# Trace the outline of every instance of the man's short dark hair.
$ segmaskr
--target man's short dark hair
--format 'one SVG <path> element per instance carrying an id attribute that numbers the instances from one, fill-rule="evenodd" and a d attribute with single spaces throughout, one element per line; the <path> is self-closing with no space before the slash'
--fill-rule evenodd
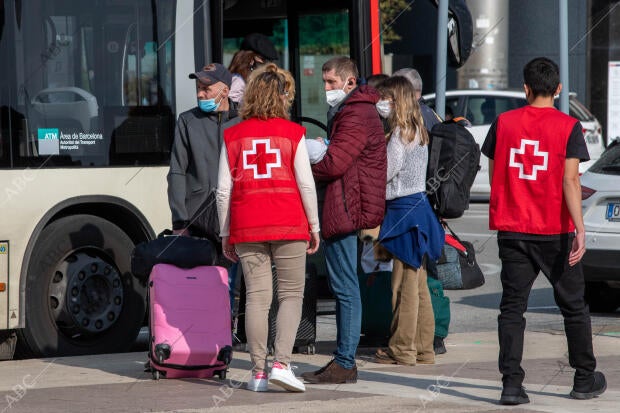
<path id="1" fill-rule="evenodd" d="M 540 57 L 532 60 L 525 65 L 523 71 L 524 82 L 530 89 L 534 97 L 541 96 L 546 97 L 554 95 L 560 82 L 559 68 L 557 64 L 548 58 Z"/>
<path id="2" fill-rule="evenodd" d="M 337 56 L 332 58 L 323 64 L 322 68 L 322 72 L 325 73 L 335 69 L 335 74 L 343 81 L 350 77 L 359 78 L 359 73 L 356 64 L 351 58 L 344 56 Z"/>

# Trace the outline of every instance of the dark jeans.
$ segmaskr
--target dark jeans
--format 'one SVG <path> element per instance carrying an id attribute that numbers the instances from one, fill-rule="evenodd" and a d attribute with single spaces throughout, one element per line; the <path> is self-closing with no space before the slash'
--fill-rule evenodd
<path id="1" fill-rule="evenodd" d="M 362 310 L 358 277 L 357 272 L 357 236 L 354 232 L 347 235 L 330 238 L 325 240 L 325 253 L 328 272 L 328 279 L 330 288 L 336 299 L 337 348 L 334 354 L 336 363 L 349 370 L 355 365 L 355 356 L 360 337 L 361 327 L 361 314 Z"/>
<path id="2" fill-rule="evenodd" d="M 572 245 L 573 235 L 564 235 L 554 240 L 525 240 L 498 238 L 499 256 L 502 262 L 501 279 L 503 290 L 498 321 L 498 327 L 500 351 L 499 358 L 499 369 L 502 374 L 504 387 L 518 387 L 522 385 L 525 373 L 521 366 L 526 321 L 523 315 L 527 308 L 528 299 L 532 285 L 540 270 L 544 273 L 553 287 L 555 301 L 563 315 L 565 331 L 568 344 L 569 364 L 576 370 L 575 383 L 589 380 L 596 367 L 596 361 L 593 353 L 591 324 L 589 310 L 584 300 L 584 278 L 580 262 L 571 268 L 568 264 L 568 256 Z"/>
<path id="3" fill-rule="evenodd" d="M 240 279 L 241 277 L 239 274 L 240 270 L 240 266 L 238 262 L 232 264 L 228 269 L 229 291 L 230 300 L 231 306 L 232 315 L 236 315 L 235 309 L 235 298 L 239 296 Z"/>

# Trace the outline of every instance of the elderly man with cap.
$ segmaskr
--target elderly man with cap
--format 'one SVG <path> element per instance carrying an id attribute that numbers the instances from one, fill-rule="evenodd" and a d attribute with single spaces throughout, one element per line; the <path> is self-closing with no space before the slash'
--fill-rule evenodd
<path id="1" fill-rule="evenodd" d="M 245 89 L 245 83 L 250 73 L 259 66 L 269 62 L 274 62 L 278 60 L 278 54 L 272 42 L 266 35 L 259 33 L 251 33 L 246 36 L 241 43 L 240 50 L 235 53 L 229 66 L 229 69 L 233 76 L 230 94 L 230 98 L 237 103 L 241 102 Z"/>
<path id="2" fill-rule="evenodd" d="M 218 236 L 217 219 L 214 198 L 218 180 L 219 156 L 222 146 L 224 129 L 240 122 L 235 105 L 228 97 L 233 76 L 224 66 L 218 63 L 206 65 L 202 70 L 189 74 L 189 79 L 196 79 L 197 106 L 179 115 L 176 127 L 168 176 L 168 198 L 172 216 L 172 227 L 175 234 L 205 237 L 217 241 Z"/>

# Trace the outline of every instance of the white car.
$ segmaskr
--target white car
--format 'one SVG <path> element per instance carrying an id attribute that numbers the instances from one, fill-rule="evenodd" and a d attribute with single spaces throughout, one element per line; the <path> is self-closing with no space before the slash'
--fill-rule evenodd
<path id="1" fill-rule="evenodd" d="M 583 261 L 584 274 L 586 281 L 586 299 L 589 303 L 592 311 L 613 312 L 620 306 L 620 141 L 614 141 L 594 164 L 581 176 L 583 213 L 586 232 L 586 251 Z"/>
<path id="2" fill-rule="evenodd" d="M 525 106 L 527 102 L 523 91 L 511 90 L 455 90 L 446 92 L 446 114 L 466 117 L 472 124 L 470 131 L 478 144 L 482 146 L 491 125 L 497 116 L 503 112 Z M 587 108 L 576 99 L 576 94 L 571 92 L 569 100 L 569 113 L 581 122 L 591 161 L 580 163 L 580 173 L 585 172 L 594 161 L 599 158 L 601 154 L 605 149 L 601 131 L 601 126 L 597 119 L 589 112 Z M 472 198 L 488 198 L 490 191 L 488 175 L 488 160 L 485 156 L 481 156 L 481 168 L 477 175 L 471 190 Z M 430 107 L 435 108 L 435 93 L 422 96 Z M 556 105 L 560 103 L 556 99 Z"/>

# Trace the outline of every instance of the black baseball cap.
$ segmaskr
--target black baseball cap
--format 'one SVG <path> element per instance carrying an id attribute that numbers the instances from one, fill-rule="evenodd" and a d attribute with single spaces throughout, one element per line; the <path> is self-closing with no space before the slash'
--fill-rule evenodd
<path id="1" fill-rule="evenodd" d="M 240 48 L 242 50 L 249 50 L 253 51 L 269 61 L 274 61 L 278 59 L 278 54 L 273 44 L 269 38 L 265 35 L 260 33 L 251 33 L 246 36 L 242 42 Z"/>
<path id="2" fill-rule="evenodd" d="M 225 66 L 218 63 L 213 63 L 206 66 L 200 71 L 193 73 L 189 74 L 189 78 L 198 80 L 204 84 L 209 85 L 219 82 L 223 83 L 230 88 L 232 81 L 232 75 Z"/>

